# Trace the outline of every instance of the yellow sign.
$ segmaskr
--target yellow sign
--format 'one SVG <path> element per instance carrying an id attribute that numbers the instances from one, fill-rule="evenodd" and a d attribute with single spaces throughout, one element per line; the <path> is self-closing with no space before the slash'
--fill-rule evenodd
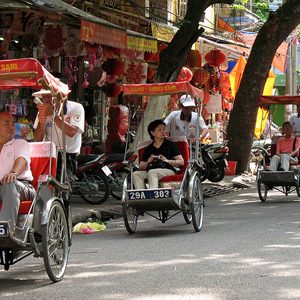
<path id="1" fill-rule="evenodd" d="M 158 51 L 157 48 L 157 40 L 144 38 L 145 37 L 140 37 L 129 35 L 127 33 L 127 49 L 132 50 L 143 51 L 152 52 L 156 53 Z"/>
<path id="2" fill-rule="evenodd" d="M 161 25 L 152 22 L 151 25 L 152 31 L 152 35 L 161 41 L 170 42 L 174 36 L 177 30 L 175 30 L 177 29 L 172 27 L 168 27 L 165 25 Z"/>

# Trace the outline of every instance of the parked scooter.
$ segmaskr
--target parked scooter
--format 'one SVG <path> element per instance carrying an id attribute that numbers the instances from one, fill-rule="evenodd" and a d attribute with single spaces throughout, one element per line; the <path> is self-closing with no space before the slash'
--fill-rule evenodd
<path id="1" fill-rule="evenodd" d="M 228 156 L 229 149 L 226 145 L 226 143 L 218 143 L 214 144 L 205 144 L 201 146 L 201 150 L 203 162 L 202 172 L 201 179 L 202 182 L 207 179 L 213 182 L 218 182 L 223 179 L 225 175 L 225 171 L 228 166 L 226 157 Z"/>
<path id="2" fill-rule="evenodd" d="M 76 180 L 72 180 L 72 193 L 78 195 L 89 204 L 98 205 L 104 203 L 108 199 L 110 192 L 109 182 L 106 176 L 102 170 L 103 165 L 102 162 L 104 158 L 105 154 L 97 155 L 91 154 L 93 155 L 78 156 L 77 161 L 78 165 L 77 170 L 73 177 Z"/>
<path id="3" fill-rule="evenodd" d="M 91 155 L 79 156 L 77 159 L 78 165 L 76 175 L 76 180 L 72 181 L 72 188 L 73 194 L 79 195 L 84 200 L 88 203 L 94 205 L 98 205 L 103 203 L 108 199 L 110 194 L 117 199 L 121 199 L 124 178 L 129 172 L 129 165 L 137 158 L 136 154 L 131 153 L 127 154 L 125 162 L 124 159 L 124 154 L 120 153 L 114 153 L 112 154 Z"/>

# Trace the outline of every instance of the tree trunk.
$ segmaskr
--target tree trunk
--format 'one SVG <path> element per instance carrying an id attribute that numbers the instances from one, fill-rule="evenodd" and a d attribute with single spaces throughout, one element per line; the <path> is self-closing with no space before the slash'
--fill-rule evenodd
<path id="1" fill-rule="evenodd" d="M 237 167 L 237 174 L 246 171 L 253 140 L 256 118 L 258 109 L 257 105 L 259 97 L 262 93 L 276 51 L 281 44 L 296 27 L 300 22 L 300 0 L 288 0 L 275 12 L 270 12 L 269 18 L 260 30 L 251 51 L 238 92 L 237 93 L 233 109 L 230 118 L 228 128 L 228 145 L 230 150 L 229 159 L 238 162 Z"/>

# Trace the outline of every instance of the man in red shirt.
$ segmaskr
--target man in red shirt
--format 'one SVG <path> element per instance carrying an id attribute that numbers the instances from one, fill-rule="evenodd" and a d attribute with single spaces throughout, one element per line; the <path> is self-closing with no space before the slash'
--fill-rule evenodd
<path id="1" fill-rule="evenodd" d="M 288 122 L 284 122 L 282 126 L 282 131 L 283 137 L 277 140 L 276 149 L 276 154 L 271 158 L 270 165 L 270 170 L 274 171 L 280 170 L 285 171 L 289 171 L 290 162 L 298 162 L 298 158 L 300 146 L 300 139 L 295 137 L 294 138 L 292 125 Z"/>

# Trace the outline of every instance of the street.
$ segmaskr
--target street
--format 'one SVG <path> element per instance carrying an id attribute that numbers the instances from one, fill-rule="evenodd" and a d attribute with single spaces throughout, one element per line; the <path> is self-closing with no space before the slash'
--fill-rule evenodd
<path id="1" fill-rule="evenodd" d="M 300 204 L 295 193 L 287 197 L 279 192 L 270 192 L 266 203 L 260 203 L 255 187 L 208 199 L 206 201 L 203 230 L 199 233 L 195 233 L 191 224 L 185 224 L 181 214 L 163 224 L 148 217 L 140 219 L 136 234 L 128 235 L 124 227 L 122 218 L 109 222 L 107 231 L 89 235 L 74 234 L 68 267 L 64 278 L 60 283 L 52 284 L 48 278 L 44 269 L 43 260 L 31 257 L 11 267 L 11 271 L 0 270 L 0 293 L 1 299 L 138 299 L 160 299 L 164 300 L 183 299 L 271 299 L 300 299 L 300 255 L 299 248 Z"/>

